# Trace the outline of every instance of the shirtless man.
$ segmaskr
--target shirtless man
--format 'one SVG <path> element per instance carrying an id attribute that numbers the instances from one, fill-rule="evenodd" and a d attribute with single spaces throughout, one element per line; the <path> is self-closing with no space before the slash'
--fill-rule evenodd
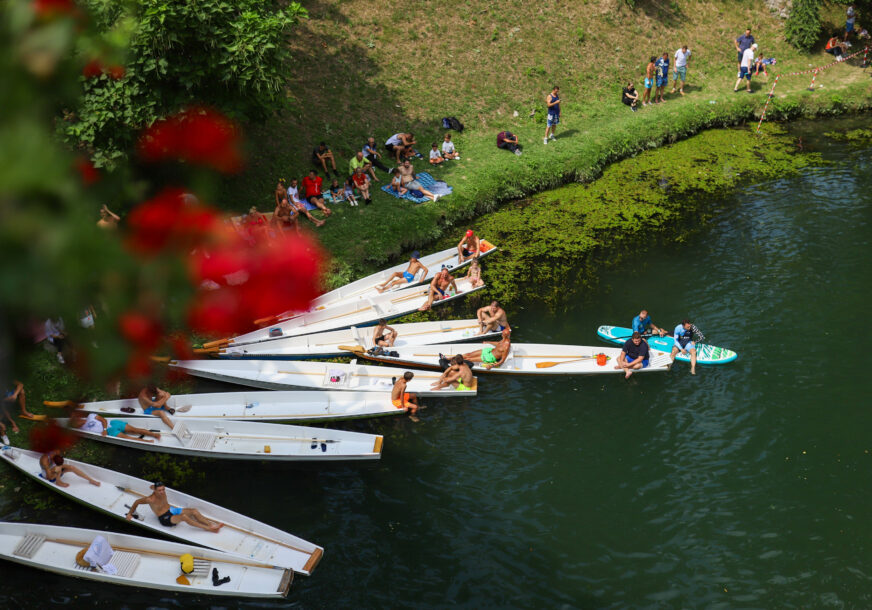
<path id="1" fill-rule="evenodd" d="M 132 505 L 126 515 L 126 520 L 132 520 L 134 514 L 137 507 L 142 504 L 148 504 L 162 525 L 168 527 L 173 527 L 182 522 L 207 531 L 218 532 L 225 524 L 205 518 L 197 509 L 172 507 L 168 501 L 164 484 L 158 481 L 152 485 L 153 492 L 148 496 L 137 499 Z"/>
<path id="2" fill-rule="evenodd" d="M 463 356 L 457 354 L 451 360 L 451 365 L 443 373 L 440 379 L 430 385 L 435 391 L 450 386 L 461 391 L 471 391 L 474 378 L 472 371 L 464 360 Z"/>
<path id="3" fill-rule="evenodd" d="M 21 416 L 27 419 L 38 419 L 26 409 L 26 393 L 22 382 L 15 380 L 13 389 L 6 392 L 2 402 L 7 403 L 17 403 L 21 412 Z M 12 425 L 14 432 L 18 432 L 18 427 L 10 415 L 6 412 L 6 416 Z M 5 404 L 4 409 L 5 414 Z"/>
<path id="4" fill-rule="evenodd" d="M 299 226 L 297 221 L 298 213 L 296 209 L 291 206 L 287 197 L 284 197 L 274 211 L 272 222 L 276 229 L 280 231 L 294 226 L 299 234 Z"/>
<path id="5" fill-rule="evenodd" d="M 507 319 L 506 313 L 499 303 L 495 300 L 488 305 L 477 310 L 477 318 L 481 327 L 481 331 L 477 334 L 482 335 L 495 331 L 503 331 L 510 328 Z"/>
<path id="6" fill-rule="evenodd" d="M 415 279 L 420 270 L 424 271 L 422 278 L 426 278 L 429 272 L 428 268 L 422 264 L 419 260 L 420 255 L 418 251 L 414 251 L 410 258 L 409 264 L 406 270 L 402 272 L 395 272 L 384 282 L 376 286 L 376 290 L 381 293 L 391 288 L 404 284 L 411 284 Z"/>
<path id="7" fill-rule="evenodd" d="M 69 484 L 60 480 L 64 473 L 70 472 L 88 481 L 91 485 L 100 486 L 100 482 L 90 477 L 77 467 L 69 464 L 65 464 L 64 459 L 57 451 L 53 451 L 43 454 L 39 459 L 39 463 L 42 470 L 42 475 L 44 479 L 61 487 L 69 487 Z"/>
<path id="8" fill-rule="evenodd" d="M 415 394 L 406 392 L 408 382 L 412 380 L 414 375 L 411 371 L 407 371 L 401 378 L 396 381 L 392 389 L 391 396 L 392 403 L 395 407 L 409 412 L 411 417 L 420 408 Z"/>
<path id="9" fill-rule="evenodd" d="M 114 213 L 104 204 L 103 204 L 99 211 L 100 216 L 100 220 L 97 221 L 97 226 L 104 229 L 115 229 L 120 221 L 120 217 Z"/>
<path id="10" fill-rule="evenodd" d="M 478 258 L 480 254 L 480 240 L 475 234 L 473 230 L 467 230 L 465 235 L 458 244 L 457 248 L 458 252 L 458 265 L 473 258 Z"/>
<path id="11" fill-rule="evenodd" d="M 399 333 L 396 330 L 388 325 L 384 319 L 379 319 L 373 334 L 373 346 L 389 347 L 393 346 Z"/>
<path id="12" fill-rule="evenodd" d="M 280 178 L 277 184 L 275 192 L 274 191 L 276 207 L 280 205 L 281 200 L 287 197 L 288 193 L 286 185 L 284 178 Z"/>
<path id="13" fill-rule="evenodd" d="M 103 436 L 109 436 L 151 443 L 155 441 L 142 437 L 149 436 L 159 440 L 161 437 L 161 433 L 136 427 L 114 418 L 110 421 L 94 413 L 87 413 L 76 409 L 70 416 L 69 422 L 71 427 L 90 432 L 99 432 Z"/>
<path id="14" fill-rule="evenodd" d="M 288 200 L 292 207 L 296 209 L 298 213 L 304 215 L 314 224 L 318 227 L 322 226 L 326 222 L 323 220 L 319 220 L 312 216 L 310 212 L 300 200 L 299 198 L 298 183 L 297 179 L 292 179 L 286 191 Z"/>
<path id="15" fill-rule="evenodd" d="M 147 415 L 157 415 L 168 427 L 173 428 L 173 423 L 168 416 L 174 414 L 175 410 L 165 405 L 172 395 L 168 392 L 159 388 L 156 385 L 152 384 L 142 388 L 137 397 L 139 403 L 143 411 Z"/>
<path id="16" fill-rule="evenodd" d="M 489 370 L 492 368 L 501 366 L 505 361 L 511 350 L 510 330 L 507 328 L 502 331 L 502 339 L 498 342 L 484 342 L 490 345 L 479 350 L 463 355 L 464 359 L 475 363 L 480 362 L 483 364 L 485 369 Z"/>
<path id="17" fill-rule="evenodd" d="M 460 292 L 455 282 L 455 279 L 444 265 L 441 270 L 434 277 L 430 284 L 427 302 L 418 309 L 420 311 L 425 311 L 429 309 L 437 298 L 446 298 L 448 295 L 448 288 L 452 286 L 456 294 Z"/>

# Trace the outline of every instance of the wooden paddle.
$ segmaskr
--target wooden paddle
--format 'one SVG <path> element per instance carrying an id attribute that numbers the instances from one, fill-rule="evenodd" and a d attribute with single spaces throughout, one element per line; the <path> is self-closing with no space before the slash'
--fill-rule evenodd
<path id="1" fill-rule="evenodd" d="M 560 364 L 562 364 L 584 360 L 592 359 L 596 359 L 598 355 L 593 355 L 560 362 L 536 362 L 536 368 L 550 368 Z M 611 357 L 606 356 L 607 362 Z"/>
<path id="2" fill-rule="evenodd" d="M 80 404 L 73 401 L 67 400 L 65 401 L 43 401 L 44 406 L 57 408 L 76 407 Z"/>

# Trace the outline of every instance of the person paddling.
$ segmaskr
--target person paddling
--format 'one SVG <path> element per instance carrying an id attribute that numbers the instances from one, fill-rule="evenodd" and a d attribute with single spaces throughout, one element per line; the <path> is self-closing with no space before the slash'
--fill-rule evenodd
<path id="1" fill-rule="evenodd" d="M 701 341 L 705 339 L 704 335 L 699 330 L 689 319 L 685 319 L 674 329 L 674 344 L 671 355 L 673 363 L 676 356 L 679 352 L 684 355 L 690 354 L 691 364 L 691 374 L 695 376 L 695 371 L 697 360 L 697 355 L 696 346 L 694 340 L 694 335 L 698 336 Z"/>
<path id="2" fill-rule="evenodd" d="M 629 378 L 634 372 L 647 367 L 650 363 L 650 350 L 648 344 L 642 337 L 640 332 L 634 331 L 630 339 L 625 342 L 618 357 L 615 369 L 625 369 L 625 378 Z"/>
<path id="3" fill-rule="evenodd" d="M 647 310 L 643 309 L 637 316 L 633 318 L 631 326 L 633 332 L 637 332 L 644 336 L 650 336 L 656 333 L 662 337 L 666 335 L 667 331 L 655 325 L 651 319 Z"/>

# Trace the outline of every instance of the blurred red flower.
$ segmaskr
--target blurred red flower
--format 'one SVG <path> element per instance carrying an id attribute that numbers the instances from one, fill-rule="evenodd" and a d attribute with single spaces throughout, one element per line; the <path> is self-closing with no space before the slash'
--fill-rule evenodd
<path id="1" fill-rule="evenodd" d="M 237 127 L 223 115 L 209 108 L 193 107 L 155 123 L 142 134 L 138 143 L 139 153 L 144 160 L 151 162 L 171 159 L 208 166 L 225 173 L 232 173 L 240 170 L 242 166 L 241 139 Z"/>
<path id="2" fill-rule="evenodd" d="M 48 423 L 35 425 L 29 433 L 30 449 L 39 453 L 47 453 L 51 451 L 63 451 L 72 447 L 76 441 L 76 437 L 66 429 L 60 426 L 54 419 L 50 419 Z"/>
<path id="3" fill-rule="evenodd" d="M 61 14 L 71 14 L 76 10 L 75 3 L 71 0 L 33 0 L 32 5 L 34 12 L 40 17 L 52 17 Z"/>
<path id="4" fill-rule="evenodd" d="M 151 377 L 154 362 L 151 358 L 149 353 L 142 350 L 135 350 L 128 359 L 125 366 L 125 375 L 128 381 L 137 382 L 145 381 Z"/>
<path id="5" fill-rule="evenodd" d="M 154 318 L 138 312 L 126 312 L 119 317 L 119 330 L 122 337 L 138 349 L 149 352 L 157 348 L 161 341 L 163 330 L 159 321 Z"/>
<path id="6" fill-rule="evenodd" d="M 98 77 L 103 74 L 104 68 L 101 62 L 97 59 L 92 59 L 84 66 L 82 72 L 83 76 L 87 79 Z"/>
<path id="7" fill-rule="evenodd" d="M 152 199 L 137 206 L 128 217 L 128 244 L 132 250 L 146 254 L 155 254 L 168 247 L 178 251 L 188 251 L 206 241 L 219 230 L 221 224 L 219 216 L 210 208 L 199 203 L 185 202 L 185 193 L 180 189 L 166 189 Z"/>
<path id="8" fill-rule="evenodd" d="M 100 173 L 94 165 L 89 159 L 82 157 L 78 157 L 75 162 L 75 166 L 79 173 L 82 181 L 85 186 L 89 186 L 99 181 L 101 177 Z"/>
<path id="9" fill-rule="evenodd" d="M 113 65 L 106 68 L 106 72 L 109 76 L 111 78 L 115 80 L 120 80 L 125 76 L 126 72 L 124 66 L 118 65 Z"/>

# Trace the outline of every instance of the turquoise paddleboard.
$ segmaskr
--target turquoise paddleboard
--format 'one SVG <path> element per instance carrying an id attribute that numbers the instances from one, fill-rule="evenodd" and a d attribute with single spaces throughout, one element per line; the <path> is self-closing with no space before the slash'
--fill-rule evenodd
<path id="1" fill-rule="evenodd" d="M 706 344 L 697 344 L 697 364 L 710 365 L 724 364 L 736 360 L 737 354 L 731 350 Z M 610 326 L 605 325 L 599 327 L 597 331 L 599 337 L 611 343 L 622 345 L 632 334 L 632 328 Z M 656 350 L 670 353 L 674 344 L 674 339 L 670 336 L 661 337 L 656 336 L 646 338 L 650 348 Z M 679 354 L 675 357 L 677 361 L 690 362 L 690 354 Z"/>

